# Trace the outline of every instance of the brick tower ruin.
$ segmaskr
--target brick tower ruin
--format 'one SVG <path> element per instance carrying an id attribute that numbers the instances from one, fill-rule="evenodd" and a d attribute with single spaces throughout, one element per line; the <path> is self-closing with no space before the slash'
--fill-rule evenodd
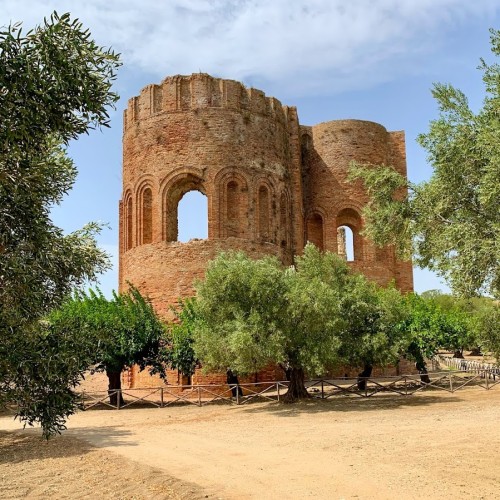
<path id="1" fill-rule="evenodd" d="M 406 176 L 406 164 L 404 132 L 389 132 L 380 124 L 358 120 L 336 120 L 312 126 L 300 126 L 296 108 L 283 105 L 276 99 L 236 81 L 215 78 L 201 74 L 169 76 L 159 85 L 150 85 L 141 90 L 140 95 L 129 100 L 124 116 L 123 151 L 123 193 L 120 207 L 119 287 L 123 290 L 129 281 L 151 298 L 159 313 L 165 315 L 178 298 L 193 293 L 193 279 L 203 277 L 208 262 L 222 250 L 241 249 L 254 258 L 269 254 L 277 255 L 285 264 L 291 264 L 295 255 L 301 253 L 308 240 L 321 249 L 344 254 L 344 227 L 352 231 L 354 255 L 350 265 L 382 285 L 394 280 L 400 291 L 413 290 L 412 263 L 397 260 L 391 248 L 378 249 L 360 234 L 363 226 L 361 211 L 368 200 L 360 182 L 348 183 L 346 177 L 350 161 L 391 165 Z M 208 202 L 208 239 L 178 243 L 177 205 L 185 193 L 193 190 L 206 194 Z"/>

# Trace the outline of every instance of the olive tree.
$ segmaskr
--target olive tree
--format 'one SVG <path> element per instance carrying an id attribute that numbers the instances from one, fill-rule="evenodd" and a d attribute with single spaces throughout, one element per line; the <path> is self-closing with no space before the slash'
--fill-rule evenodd
<path id="1" fill-rule="evenodd" d="M 398 302 L 393 299 L 400 294 L 395 290 L 380 292 L 376 285 L 368 283 L 364 277 L 352 273 L 343 259 L 329 252 L 321 253 L 314 245 L 308 244 L 302 256 L 297 256 L 294 267 L 284 268 L 274 256 L 254 261 L 242 253 L 223 253 L 210 263 L 204 280 L 196 285 L 196 317 L 193 330 L 195 352 L 206 370 L 228 370 L 240 374 L 255 372 L 270 364 L 281 364 L 290 382 L 286 397 L 288 401 L 309 397 L 304 383 L 305 375 L 318 376 L 344 363 L 386 363 L 395 359 L 402 348 L 396 345 L 396 326 L 401 320 L 401 315 L 396 311 Z"/>
<path id="2" fill-rule="evenodd" d="M 488 65 L 482 58 L 480 64 L 486 93 L 483 106 L 476 114 L 470 109 L 466 96 L 459 90 L 448 84 L 435 84 L 432 92 L 439 106 L 440 116 L 431 122 L 428 132 L 419 136 L 417 141 L 426 149 L 433 172 L 430 180 L 418 184 L 410 183 L 390 166 L 351 165 L 351 179 L 362 179 L 371 198 L 363 213 L 366 224 L 365 234 L 379 245 L 394 244 L 402 257 L 409 258 L 412 254 L 418 266 L 430 268 L 446 279 L 455 293 L 464 296 L 472 296 L 487 293 L 498 298 L 500 291 L 500 210 L 500 121 L 498 109 L 500 100 L 500 66 L 496 63 Z M 498 57 L 500 53 L 500 31 L 491 30 L 492 53 Z M 409 189 L 409 197 L 402 196 Z"/>
<path id="3" fill-rule="evenodd" d="M 18 403 L 20 418 L 28 423 L 40 422 L 45 436 L 62 430 L 65 417 L 74 411 L 76 403 L 68 388 L 74 383 L 77 371 L 73 361 L 75 344 L 67 352 L 62 345 L 59 352 L 49 330 L 40 322 L 53 308 L 58 306 L 74 287 L 79 287 L 109 267 L 107 255 L 97 247 L 95 236 L 100 227 L 93 223 L 67 236 L 51 220 L 50 211 L 72 187 L 77 171 L 65 150 L 69 142 L 90 129 L 109 125 L 108 109 L 119 97 L 110 89 L 119 64 L 117 55 L 96 45 L 83 25 L 66 14 L 59 16 L 55 13 L 39 26 L 24 34 L 19 23 L 0 30 L 0 406 L 10 401 Z"/>

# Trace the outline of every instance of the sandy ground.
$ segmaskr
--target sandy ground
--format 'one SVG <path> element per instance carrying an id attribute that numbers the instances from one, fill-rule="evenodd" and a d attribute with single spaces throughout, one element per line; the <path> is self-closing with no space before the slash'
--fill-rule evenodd
<path id="1" fill-rule="evenodd" d="M 289 499 L 315 498 L 408 499 L 427 498 L 494 499 L 500 495 L 500 385 L 489 391 L 476 387 L 450 394 L 439 391 L 421 393 L 408 397 L 379 395 L 368 399 L 341 397 L 326 401 L 313 401 L 292 405 L 257 403 L 241 406 L 172 407 L 155 409 L 93 410 L 77 414 L 70 419 L 67 432 L 47 443 L 40 440 L 39 430 L 19 430 L 19 423 L 6 416 L 0 417 L 0 498 L 160 498 Z"/>

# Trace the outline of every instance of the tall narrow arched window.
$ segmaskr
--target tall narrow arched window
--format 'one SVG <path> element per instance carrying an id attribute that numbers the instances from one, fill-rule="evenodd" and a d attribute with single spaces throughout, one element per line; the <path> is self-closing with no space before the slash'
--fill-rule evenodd
<path id="1" fill-rule="evenodd" d="M 259 230 L 259 236 L 262 240 L 266 241 L 270 241 L 270 213 L 269 192 L 266 186 L 260 186 L 258 196 L 258 204 L 259 202 L 258 210 L 259 222 L 258 226 Z"/>
<path id="2" fill-rule="evenodd" d="M 239 238 L 244 238 L 248 237 L 251 226 L 250 216 L 254 214 L 249 207 L 249 196 L 248 183 L 246 177 L 233 168 L 224 168 L 215 177 L 214 182 L 216 189 L 216 202 L 218 206 L 216 210 L 217 215 L 215 236 L 222 238 L 234 237 Z"/>
<path id="3" fill-rule="evenodd" d="M 323 222 L 322 216 L 318 213 L 314 213 L 308 217 L 306 225 L 307 236 L 307 240 L 315 245 L 319 249 L 322 251 L 324 250 Z"/>
<path id="4" fill-rule="evenodd" d="M 152 242 L 152 192 L 150 188 L 145 188 L 142 194 L 142 204 L 141 208 L 142 216 L 141 224 L 142 234 L 142 243 L 147 244 Z"/>
<path id="5" fill-rule="evenodd" d="M 128 250 L 132 248 L 133 240 L 132 236 L 133 232 L 133 228 L 132 205 L 132 201 L 131 197 L 129 197 L 126 204 L 125 217 L 126 224 L 125 239 L 125 249 Z"/>
<path id="6" fill-rule="evenodd" d="M 232 180 L 227 184 L 226 203 L 227 236 L 240 237 L 240 213 L 239 187 L 236 181 Z"/>
<path id="7" fill-rule="evenodd" d="M 343 258 L 348 261 L 354 261 L 354 237 L 352 229 L 348 226 L 344 225 L 337 228 L 337 238 L 338 254 Z"/>
<path id="8" fill-rule="evenodd" d="M 288 212 L 288 202 L 286 194 L 282 193 L 280 200 L 280 245 L 283 247 L 289 247 L 289 236 L 288 219 L 289 221 Z"/>

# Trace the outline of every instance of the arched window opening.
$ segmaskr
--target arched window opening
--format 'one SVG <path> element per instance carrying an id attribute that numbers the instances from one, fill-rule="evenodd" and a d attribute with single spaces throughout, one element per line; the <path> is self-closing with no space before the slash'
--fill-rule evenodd
<path id="1" fill-rule="evenodd" d="M 306 228 L 307 234 L 307 240 L 315 245 L 319 250 L 324 251 L 323 223 L 323 219 L 321 215 L 317 213 L 313 213 L 307 220 Z"/>
<path id="2" fill-rule="evenodd" d="M 354 246 L 354 235 L 352 229 L 348 226 L 344 225 L 337 228 L 337 238 L 338 254 L 347 261 L 355 261 Z"/>
<path id="3" fill-rule="evenodd" d="M 268 189 L 264 186 L 260 186 L 258 195 L 259 207 L 259 237 L 265 241 L 269 241 L 270 231 L 270 212 L 269 193 Z"/>
<path id="4" fill-rule="evenodd" d="M 133 241 L 132 238 L 133 229 L 132 208 L 132 200 L 130 196 L 126 204 L 126 211 L 125 215 L 126 223 L 125 246 L 125 249 L 128 250 L 132 248 Z"/>
<path id="5" fill-rule="evenodd" d="M 145 188 L 142 194 L 142 204 L 141 208 L 142 216 L 141 225 L 142 233 L 142 237 L 141 239 L 143 244 L 147 244 L 152 242 L 152 192 L 150 188 Z"/>
<path id="6" fill-rule="evenodd" d="M 239 194 L 240 189 L 238 183 L 232 179 L 227 185 L 226 203 L 227 237 L 240 237 L 240 214 L 241 202 Z"/>
<path id="7" fill-rule="evenodd" d="M 163 198 L 163 239 L 169 242 L 181 241 L 184 242 L 194 238 L 207 238 L 208 229 L 208 203 L 204 191 L 203 180 L 196 175 L 189 173 L 178 175 L 175 180 L 168 185 L 164 191 Z"/>
<path id="8" fill-rule="evenodd" d="M 208 235 L 208 203 L 207 196 L 195 189 L 184 194 L 180 200 L 178 206 L 178 242 L 186 242 L 192 239 L 207 239 Z"/>
<path id="9" fill-rule="evenodd" d="M 347 261 L 360 261 L 364 259 L 363 239 L 360 234 L 362 227 L 362 222 L 359 214 L 354 208 L 345 208 L 339 212 L 336 219 L 337 225 L 338 251 L 340 255 L 341 251 L 341 237 L 339 237 L 339 230 L 343 228 L 345 235 L 345 257 Z"/>

